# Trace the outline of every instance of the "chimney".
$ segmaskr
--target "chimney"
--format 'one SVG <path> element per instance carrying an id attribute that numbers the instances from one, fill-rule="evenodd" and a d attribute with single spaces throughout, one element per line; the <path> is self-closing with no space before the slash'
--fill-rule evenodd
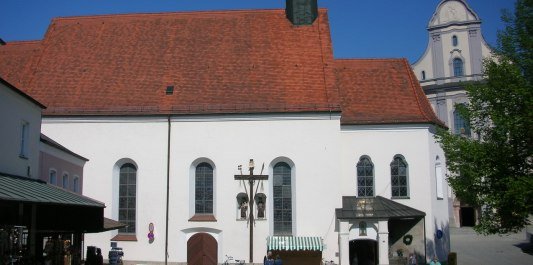
<path id="1" fill-rule="evenodd" d="M 318 15 L 318 7 L 317 0 L 286 0 L 286 14 L 287 18 L 291 21 L 293 25 L 299 26 L 306 25 L 312 25 Z"/>

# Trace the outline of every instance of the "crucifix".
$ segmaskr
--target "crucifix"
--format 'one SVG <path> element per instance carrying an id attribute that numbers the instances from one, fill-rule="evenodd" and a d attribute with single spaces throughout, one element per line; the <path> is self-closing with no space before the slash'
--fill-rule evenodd
<path id="1" fill-rule="evenodd" d="M 249 226 L 250 230 L 249 239 L 249 260 L 250 264 L 253 264 L 253 238 L 254 216 L 253 208 L 254 204 L 254 185 L 256 180 L 267 180 L 269 175 L 261 175 L 264 168 L 264 163 L 260 175 L 254 175 L 253 173 L 255 165 L 253 159 L 250 159 L 249 164 L 249 175 L 242 174 L 242 166 L 239 166 L 239 170 L 241 170 L 241 175 L 235 175 L 235 180 L 248 180 L 250 189 L 249 193 L 249 207 L 250 211 L 249 216 Z M 256 191 L 255 193 L 257 193 L 257 189 Z"/>

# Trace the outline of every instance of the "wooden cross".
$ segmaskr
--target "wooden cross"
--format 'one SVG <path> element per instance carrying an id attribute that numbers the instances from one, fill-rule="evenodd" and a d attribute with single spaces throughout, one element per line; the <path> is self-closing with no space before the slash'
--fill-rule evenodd
<path id="1" fill-rule="evenodd" d="M 253 264 L 253 237 L 254 217 L 253 212 L 254 198 L 254 194 L 253 190 L 255 181 L 258 180 L 267 180 L 269 175 L 253 175 L 254 166 L 255 168 L 253 159 L 250 159 L 249 165 L 249 169 L 250 175 L 243 175 L 241 170 L 241 175 L 235 175 L 235 180 L 248 180 L 250 189 L 249 193 L 249 205 L 250 209 L 249 220 L 250 233 L 249 238 L 249 248 L 250 246 L 249 253 L 250 257 L 249 260 L 250 264 Z M 262 174 L 262 169 L 260 173 Z M 239 168 L 240 170 L 240 165 Z"/>

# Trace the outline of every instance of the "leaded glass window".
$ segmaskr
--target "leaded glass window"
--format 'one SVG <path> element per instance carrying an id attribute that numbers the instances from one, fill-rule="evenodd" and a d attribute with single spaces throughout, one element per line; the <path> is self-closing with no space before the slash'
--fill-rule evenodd
<path id="1" fill-rule="evenodd" d="M 213 169 L 211 165 L 207 163 L 201 163 L 196 167 L 195 180 L 195 214 L 213 214 Z"/>
<path id="2" fill-rule="evenodd" d="M 409 196 L 408 170 L 408 166 L 403 157 L 399 155 L 396 155 L 390 165 L 391 169 L 391 180 L 392 198 L 404 198 Z"/>
<path id="3" fill-rule="evenodd" d="M 292 235 L 292 186 L 291 167 L 287 163 L 281 162 L 274 165 L 273 180 L 273 196 L 274 204 L 273 202 L 274 220 L 274 235 Z"/>
<path id="4" fill-rule="evenodd" d="M 357 187 L 358 191 L 357 193 L 359 197 L 374 197 L 374 176 L 373 165 L 371 162 L 369 157 L 362 156 L 357 164 Z"/>
<path id="5" fill-rule="evenodd" d="M 127 227 L 119 229 L 119 233 L 125 233 L 134 234 L 136 230 L 136 176 L 137 168 L 132 164 L 128 163 L 123 165 L 120 169 L 119 184 L 119 216 L 118 221 L 127 225 Z"/>
<path id="6" fill-rule="evenodd" d="M 470 136 L 471 134 L 471 132 L 469 124 L 465 118 L 461 115 L 457 109 L 455 109 L 453 115 L 454 113 L 454 133 L 460 135 Z"/>
<path id="7" fill-rule="evenodd" d="M 453 47 L 458 46 L 458 37 L 454 35 L 453 37 L 452 35 L 452 45 L 455 46 Z"/>
<path id="8" fill-rule="evenodd" d="M 463 62 L 460 58 L 456 58 L 453 60 L 453 64 L 454 76 L 456 77 L 460 77 L 464 75 Z"/>

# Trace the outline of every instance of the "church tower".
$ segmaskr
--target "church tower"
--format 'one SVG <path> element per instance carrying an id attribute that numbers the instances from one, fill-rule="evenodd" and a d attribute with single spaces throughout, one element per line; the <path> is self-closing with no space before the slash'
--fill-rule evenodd
<path id="1" fill-rule="evenodd" d="M 468 99 L 464 88 L 466 84 L 482 80 L 482 63 L 483 59 L 491 56 L 491 49 L 485 41 L 481 32 L 481 19 L 469 6 L 465 0 L 441 0 L 428 24 L 427 29 L 429 33 L 428 44 L 426 50 L 419 60 L 412 65 L 414 71 L 436 114 L 449 128 L 454 133 L 472 137 L 468 123 L 456 112 L 455 107 L 459 104 L 468 104 Z M 473 225 L 478 211 L 459 202 L 453 194 L 449 194 L 450 205 L 454 205 L 450 210 L 450 226 Z"/>

